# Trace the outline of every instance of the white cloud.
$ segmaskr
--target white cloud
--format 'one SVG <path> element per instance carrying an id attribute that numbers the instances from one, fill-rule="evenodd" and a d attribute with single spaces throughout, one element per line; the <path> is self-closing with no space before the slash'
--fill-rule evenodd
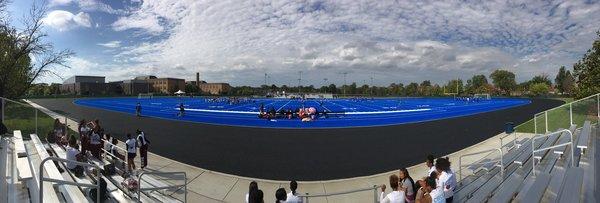
<path id="1" fill-rule="evenodd" d="M 154 71 L 158 75 L 172 76 L 179 75 L 186 77 L 197 70 L 210 81 L 223 80 L 235 81 L 239 84 L 260 84 L 262 74 L 267 71 L 277 83 L 284 84 L 297 78 L 296 72 L 303 70 L 306 81 L 318 84 L 326 76 L 330 82 L 341 83 L 340 72 L 349 72 L 348 81 L 361 81 L 374 73 L 380 78 L 379 83 L 384 84 L 392 82 L 429 79 L 438 82 L 458 77 L 466 78 L 474 74 L 488 74 L 496 68 L 509 68 L 517 73 L 517 78 L 526 79 L 538 73 L 554 73 L 560 65 L 571 65 L 583 53 L 590 45 L 595 36 L 593 32 L 600 27 L 600 5 L 576 1 L 556 2 L 528 2 L 523 4 L 501 1 L 486 1 L 475 3 L 464 3 L 439 1 L 424 3 L 420 1 L 290 1 L 266 2 L 225 0 L 216 2 L 188 0 L 174 1 L 159 0 L 155 1 L 143 1 L 140 5 L 121 16 L 112 25 L 113 29 L 120 32 L 134 31 L 140 34 L 142 39 L 147 35 L 152 39 L 130 47 L 123 47 L 123 51 L 115 56 L 120 61 L 127 61 L 137 71 Z M 184 68 L 173 72 L 176 64 Z"/>
<path id="2" fill-rule="evenodd" d="M 98 0 L 50 0 L 48 4 L 50 6 L 48 7 L 64 6 L 69 5 L 73 3 L 83 11 L 88 12 L 92 12 L 97 11 L 114 14 L 124 14 L 125 12 L 126 11 L 115 9 L 114 9 L 110 6 Z"/>
<path id="3" fill-rule="evenodd" d="M 66 31 L 76 27 L 91 27 L 91 17 L 86 13 L 81 12 L 75 15 L 70 12 L 62 10 L 54 10 L 47 15 L 43 20 L 44 24 L 59 30 L 60 31 Z"/>
<path id="4" fill-rule="evenodd" d="M 103 46 L 109 48 L 117 48 L 121 46 L 121 41 L 110 41 L 105 43 L 100 43 L 97 45 Z"/>

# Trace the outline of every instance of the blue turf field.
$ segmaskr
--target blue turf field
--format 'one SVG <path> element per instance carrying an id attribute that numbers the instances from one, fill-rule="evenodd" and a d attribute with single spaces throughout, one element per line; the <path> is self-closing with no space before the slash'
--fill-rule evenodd
<path id="1" fill-rule="evenodd" d="M 77 99 L 75 104 L 131 114 L 135 114 L 135 107 L 138 102 L 142 105 L 142 116 L 197 122 L 220 125 L 277 128 L 331 128 L 377 126 L 427 121 L 474 114 L 498 110 L 523 105 L 530 103 L 528 99 L 495 98 L 490 100 L 470 101 L 458 100 L 451 98 L 409 98 L 353 99 L 310 99 L 306 101 L 286 99 L 245 99 L 235 103 L 225 100 L 217 101 L 207 98 L 180 98 L 171 97 L 167 98 L 140 99 L 136 98 L 111 98 Z M 327 118 L 319 114 L 316 120 L 309 122 L 302 122 L 296 118 L 290 120 L 286 118 L 266 119 L 258 118 L 258 114 L 261 103 L 265 110 L 273 109 L 277 111 L 286 110 L 295 110 L 302 107 L 314 107 L 320 112 L 328 112 Z M 184 103 L 185 113 L 184 117 L 177 117 L 179 103 Z"/>

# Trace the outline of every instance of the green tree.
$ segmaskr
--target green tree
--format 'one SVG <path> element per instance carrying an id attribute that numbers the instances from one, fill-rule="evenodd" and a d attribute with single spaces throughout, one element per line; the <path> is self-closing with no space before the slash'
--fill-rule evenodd
<path id="1" fill-rule="evenodd" d="M 555 85 L 557 90 L 561 93 L 564 93 L 563 81 L 565 80 L 567 72 L 565 67 L 563 66 L 562 65 L 559 69 L 559 71 L 556 76 L 554 82 L 555 80 Z"/>
<path id="2" fill-rule="evenodd" d="M 429 80 L 425 80 L 420 84 L 418 90 L 419 88 L 419 94 L 422 96 L 430 96 L 431 94 L 431 82 Z"/>
<path id="3" fill-rule="evenodd" d="M 532 83 L 529 88 L 529 92 L 534 96 L 544 96 L 548 94 L 549 92 L 549 86 L 545 83 L 541 82 L 543 83 Z"/>
<path id="4" fill-rule="evenodd" d="M 405 89 L 407 97 L 408 96 L 418 96 L 418 89 L 419 85 L 416 83 L 413 82 L 408 85 L 407 85 Z"/>
<path id="5" fill-rule="evenodd" d="M 592 48 L 588 50 L 581 60 L 574 64 L 573 68 L 578 90 L 577 97 L 582 98 L 600 92 L 600 31 L 597 32 L 598 37 L 593 43 Z"/>
<path id="6" fill-rule="evenodd" d="M 460 79 L 453 79 L 455 80 L 450 80 L 445 87 L 445 93 L 452 93 L 461 94 L 464 90 L 463 81 Z"/>
<path id="7" fill-rule="evenodd" d="M 185 92 L 189 94 L 194 93 L 199 93 L 200 91 L 199 87 L 196 85 L 190 83 L 186 83 L 185 88 Z"/>
<path id="8" fill-rule="evenodd" d="M 562 93 L 570 95 L 575 91 L 575 79 L 571 73 L 571 72 L 567 70 L 564 79 L 560 82 L 562 83 L 561 85 L 563 89 L 563 91 Z"/>
<path id="9" fill-rule="evenodd" d="M 538 75 L 533 77 L 529 82 L 531 84 L 543 83 L 547 85 L 547 86 L 551 86 L 552 84 L 551 80 L 548 77 L 548 75 L 542 74 L 543 75 Z"/>
<path id="10" fill-rule="evenodd" d="M 471 79 L 467 80 L 467 84 L 466 87 L 468 94 L 483 93 L 487 91 L 482 92 L 482 90 L 485 90 L 485 86 L 489 85 L 487 79 L 485 75 L 474 75 Z"/>
<path id="11" fill-rule="evenodd" d="M 3 16 L 9 16 L 5 9 L 6 1 L 0 0 L 0 22 L 3 22 L 0 26 L 0 53 L 4 53 L 0 58 L 0 96 L 3 97 L 13 98 L 21 96 L 26 93 L 36 79 L 41 76 L 48 75 L 56 75 L 52 68 L 58 66 L 69 67 L 65 65 L 66 61 L 74 53 L 69 50 L 63 50 L 55 53 L 52 44 L 45 41 L 47 35 L 43 31 L 43 19 L 46 14 L 46 6 L 39 7 L 34 3 L 28 15 L 23 20 L 22 25 L 23 29 L 18 29 L 12 25 Z M 34 56 L 39 60 L 32 62 L 30 56 Z"/>
<path id="12" fill-rule="evenodd" d="M 490 76 L 495 87 L 499 89 L 503 94 L 510 95 L 511 91 L 516 87 L 515 74 L 509 71 L 505 70 L 498 69 L 491 73 Z"/>

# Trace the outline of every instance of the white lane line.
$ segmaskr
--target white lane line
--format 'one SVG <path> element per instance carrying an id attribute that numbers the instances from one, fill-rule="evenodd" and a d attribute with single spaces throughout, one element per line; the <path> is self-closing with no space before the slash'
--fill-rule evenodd
<path id="1" fill-rule="evenodd" d="M 276 112 L 278 112 L 291 102 L 293 100 L 289 100 L 288 102 L 276 110 Z"/>

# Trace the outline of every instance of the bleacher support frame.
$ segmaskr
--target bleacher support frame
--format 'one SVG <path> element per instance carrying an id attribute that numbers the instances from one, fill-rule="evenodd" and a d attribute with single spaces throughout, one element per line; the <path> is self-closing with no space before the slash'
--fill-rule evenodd
<path id="1" fill-rule="evenodd" d="M 465 167 L 477 165 L 481 165 L 489 163 L 496 163 L 500 162 L 500 171 L 502 178 L 504 175 L 504 169 L 503 156 L 503 152 L 501 148 L 495 148 L 487 150 L 461 155 L 459 158 L 459 179 L 457 180 L 462 180 L 462 168 Z M 500 157 L 499 158 L 499 162 L 498 160 L 494 160 L 483 162 L 479 162 L 468 164 L 462 165 L 462 158 L 464 157 L 482 154 L 485 153 L 491 153 L 493 152 L 499 152 Z"/>
<path id="2" fill-rule="evenodd" d="M 141 197 L 141 192 L 144 191 L 151 191 L 167 189 L 177 189 L 184 188 L 184 202 L 187 202 L 187 176 L 185 172 L 145 172 L 145 171 L 138 175 L 137 195 L 139 200 Z M 143 176 L 146 175 L 180 175 L 183 174 L 183 176 L 184 184 L 174 185 L 164 186 L 160 187 L 144 188 L 141 187 L 141 181 Z"/>
<path id="3" fill-rule="evenodd" d="M 96 184 L 97 185 L 81 183 L 60 180 L 49 178 L 44 177 L 44 165 L 46 161 L 57 161 L 67 163 L 72 163 L 85 167 L 92 167 L 96 169 L 98 178 L 101 178 L 101 173 L 100 175 L 101 168 L 95 165 L 87 163 L 74 161 L 60 158 L 56 157 L 49 157 L 45 159 L 40 163 L 39 182 L 40 187 L 42 187 L 43 187 L 43 181 L 58 183 L 67 185 L 71 185 L 84 187 L 88 187 L 97 188 L 97 201 L 95 202 L 100 202 L 100 181 L 98 180 Z M 43 190 L 40 188 L 39 192 L 39 199 L 40 203 L 44 202 L 43 201 Z"/>
<path id="4" fill-rule="evenodd" d="M 532 171 L 533 176 L 537 175 L 536 174 L 535 154 L 537 152 L 546 151 L 552 149 L 569 145 L 571 145 L 570 150 L 571 148 L 571 154 L 570 152 L 571 158 L 571 167 L 575 167 L 574 162 L 574 146 L 573 142 L 574 142 L 573 138 L 573 134 L 570 130 L 566 129 L 562 130 L 556 131 L 555 132 L 539 136 L 535 136 L 531 138 L 532 148 L 532 158 L 534 158 L 532 161 L 533 166 Z M 556 134 L 560 135 L 565 132 L 569 134 L 570 141 L 568 142 L 554 145 L 544 148 L 539 149 L 535 150 L 535 140 L 538 139 L 549 137 Z"/>
<path id="5" fill-rule="evenodd" d="M 379 185 L 374 185 L 374 186 L 366 188 L 364 188 L 353 190 L 346 191 L 333 193 L 320 194 L 316 194 L 312 195 L 308 193 L 303 194 L 305 195 L 300 194 L 297 196 L 302 198 L 304 203 L 308 203 L 309 202 L 309 198 L 320 197 L 328 197 L 332 196 L 349 194 L 354 193 L 367 191 L 372 190 L 373 192 L 374 197 L 373 201 L 374 203 L 378 203 L 379 201 L 378 194 L 377 190 L 382 187 Z"/>

